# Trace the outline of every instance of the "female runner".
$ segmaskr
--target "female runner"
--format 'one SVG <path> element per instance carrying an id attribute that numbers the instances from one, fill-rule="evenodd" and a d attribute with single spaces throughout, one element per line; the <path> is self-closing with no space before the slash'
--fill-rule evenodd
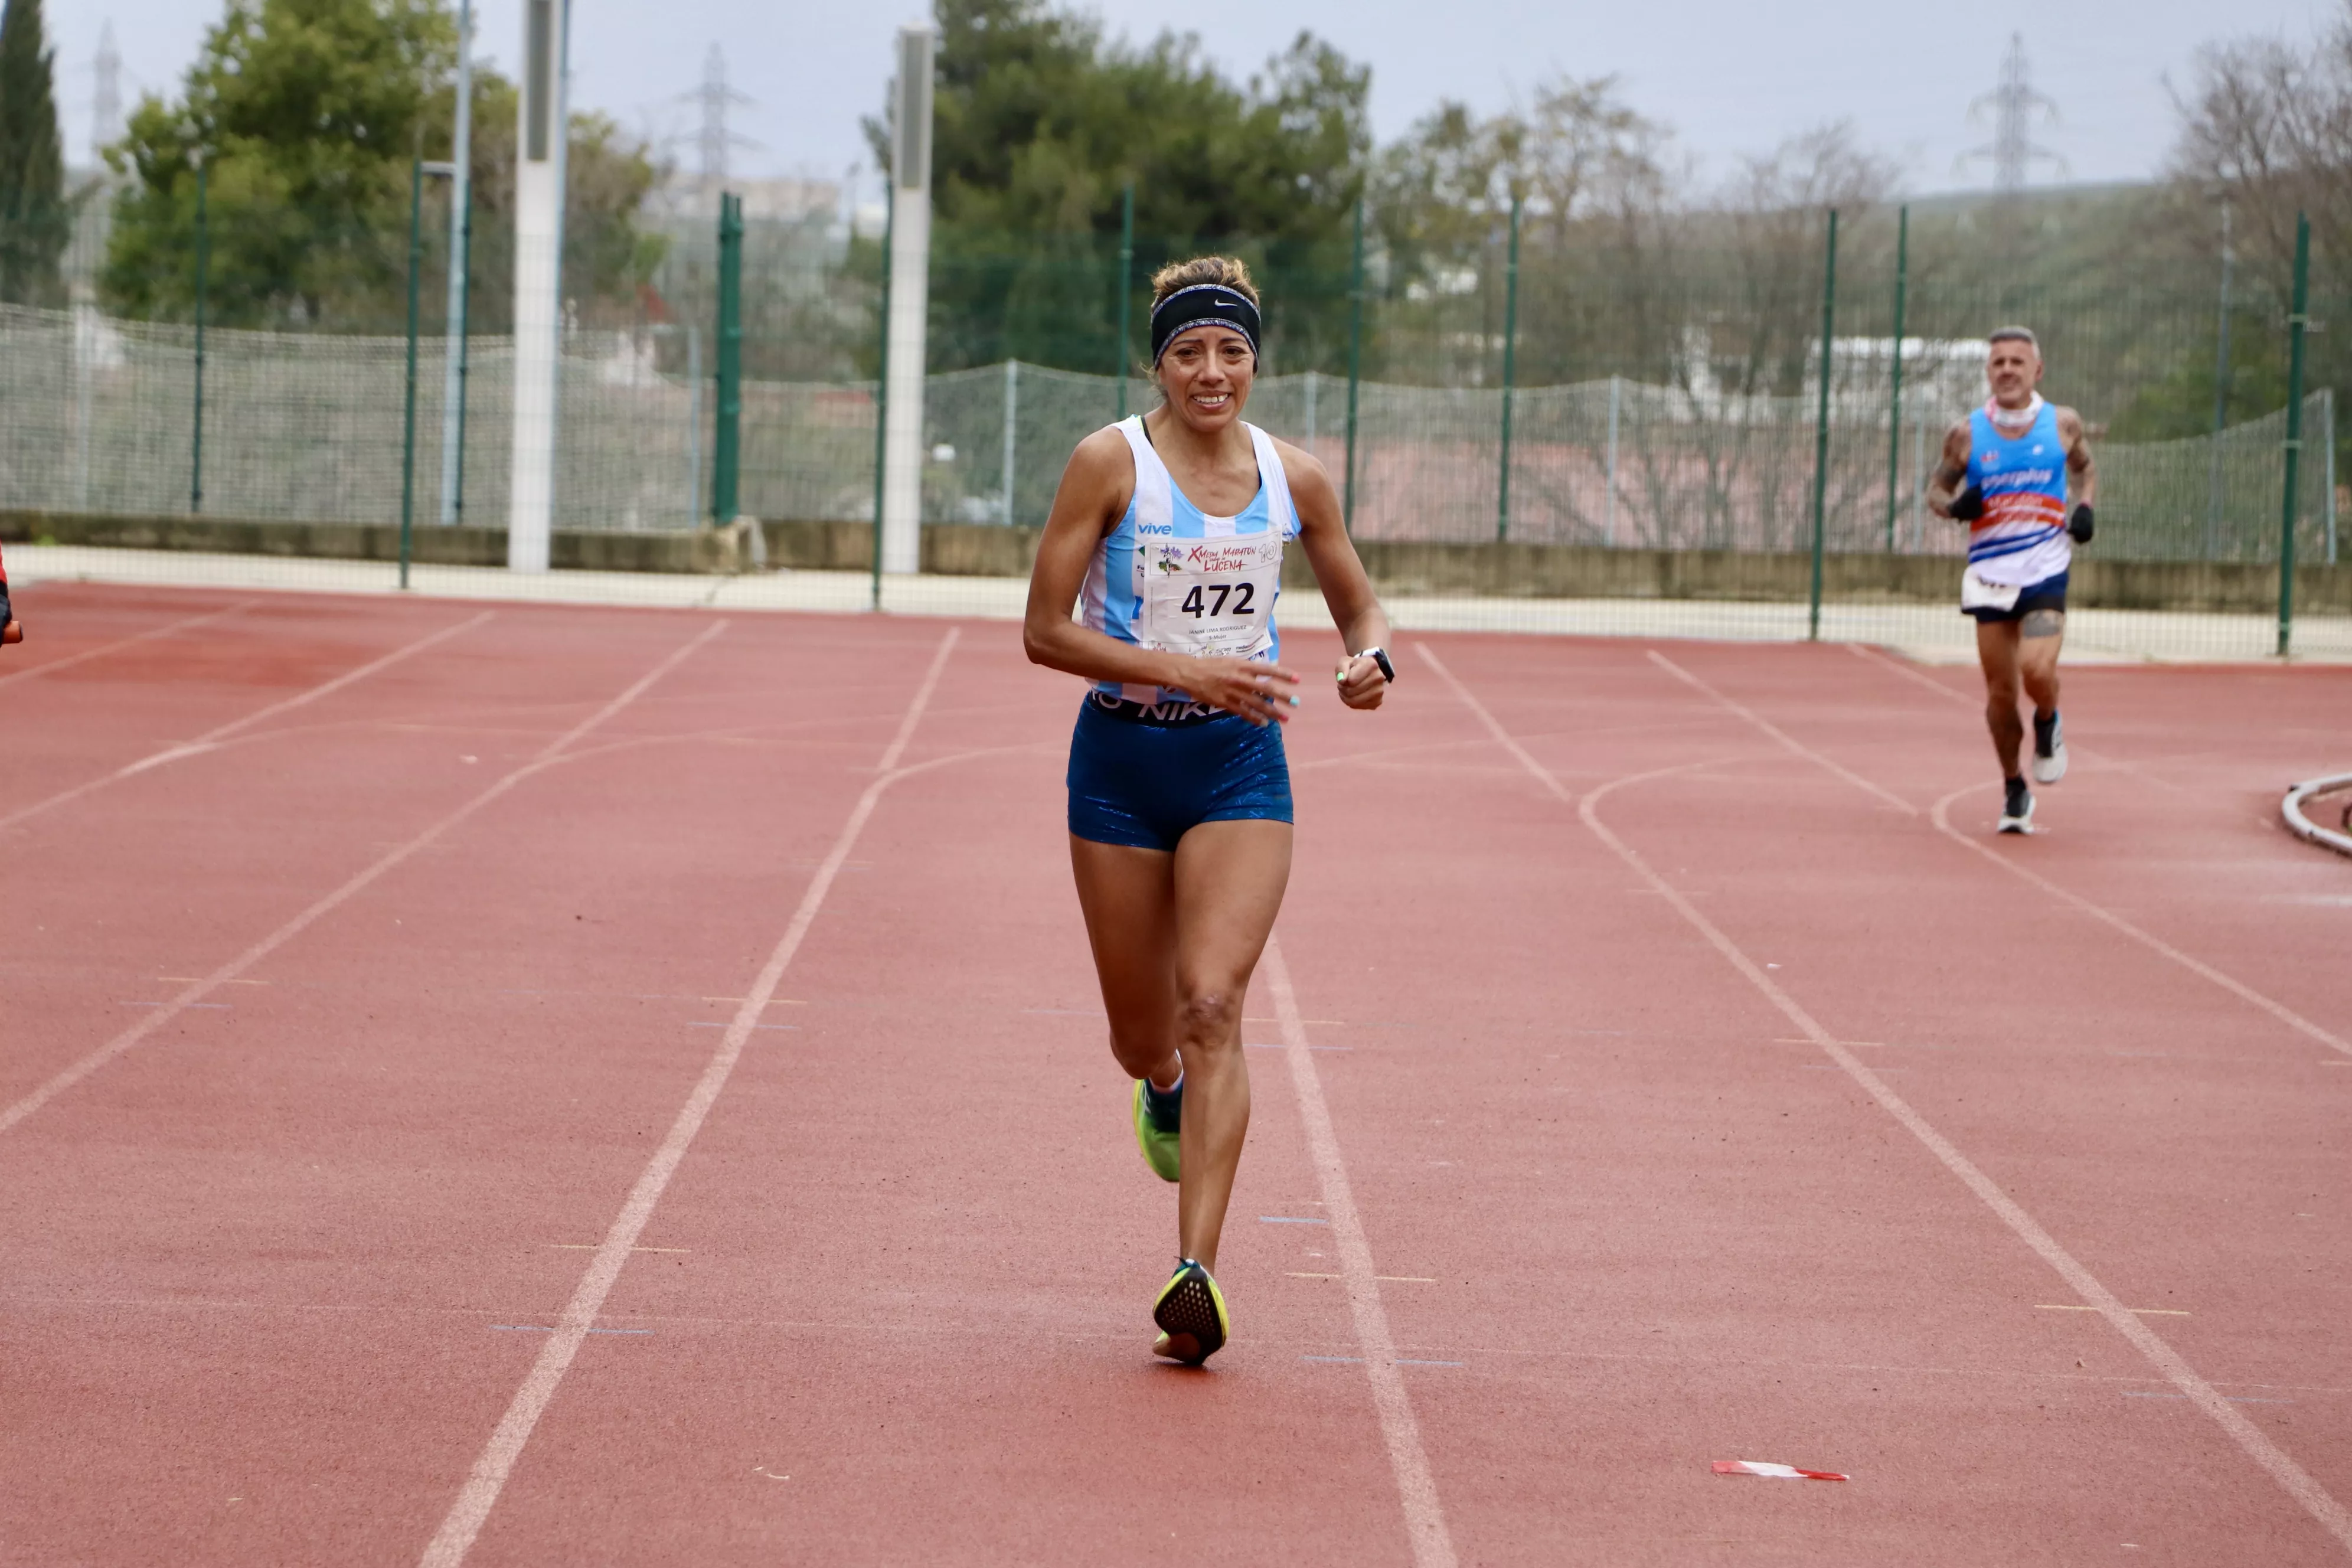
<path id="1" fill-rule="evenodd" d="M 1179 1186 L 1179 1268 L 1155 1301 L 1156 1353 L 1197 1365 L 1226 1342 L 1230 1319 L 1212 1271 L 1249 1118 L 1250 1095 L 1240 1031 L 1242 1001 L 1285 894 L 1292 851 L 1292 805 L 1281 727 L 1298 705 L 1298 676 L 1280 664 L 1273 616 L 1286 542 L 1299 538 L 1350 657 L 1335 670 L 1338 698 L 1349 709 L 1377 709 L 1395 671 L 1383 648 L 1389 626 L 1346 531 L 1335 490 L 1318 459 L 1241 420 L 1256 370 L 1261 330 L 1257 295 L 1241 262 L 1210 256 L 1166 268 L 1154 277 L 1150 354 L 1163 405 L 1085 438 L 1067 465 L 1041 541 L 1029 591 L 1024 643 L 1033 661 L 1092 680 L 1076 722 L 1068 768 L 1068 823 L 1075 878 L 1109 1022 L 1111 1052 L 1132 1079 L 1135 1135 L 1152 1171 Z"/>

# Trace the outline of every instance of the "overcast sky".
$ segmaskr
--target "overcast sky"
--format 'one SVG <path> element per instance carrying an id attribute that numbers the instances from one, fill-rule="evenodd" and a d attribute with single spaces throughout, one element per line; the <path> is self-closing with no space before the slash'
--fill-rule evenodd
<path id="1" fill-rule="evenodd" d="M 1900 161 L 1914 193 L 1986 184 L 1985 165 L 1958 163 L 1990 132 L 1969 119 L 1970 100 L 1992 89 L 2011 31 L 2023 32 L 2036 87 L 2060 105 L 2061 119 L 2036 131 L 2077 181 L 2134 179 L 2158 172 L 2174 139 L 2174 115 L 2165 82 L 2188 83 L 2198 47 L 2219 37 L 2259 33 L 2309 38 L 2350 0 L 1973 0 L 1963 5 L 1897 5 L 1885 0 L 1664 0 L 1570 6 L 1549 0 L 1195 0 L 1179 7 L 1145 0 L 1094 0 L 1111 29 L 1141 41 L 1176 15 L 1228 72 L 1244 76 L 1307 28 L 1371 67 L 1376 133 L 1390 140 L 1444 97 L 1499 109 L 1551 74 L 1618 75 L 1633 105 L 1670 125 L 1713 174 L 1824 120 L 1852 118 L 1867 142 Z M 756 101 L 732 110 L 731 130 L 758 142 L 734 153 L 734 173 L 838 176 L 867 156 L 856 122 L 880 100 L 896 26 L 922 16 L 919 0 L 886 5 L 750 0 L 573 0 L 574 100 L 676 142 L 673 154 L 690 167 L 698 112 L 690 103 L 712 42 L 724 46 L 731 85 Z M 110 20 L 124 61 L 126 109 L 142 90 L 173 92 L 223 0 L 54 0 L 49 6 L 70 157 L 87 159 L 99 29 Z M 521 0 L 477 0 L 481 53 L 509 66 L 520 51 Z"/>

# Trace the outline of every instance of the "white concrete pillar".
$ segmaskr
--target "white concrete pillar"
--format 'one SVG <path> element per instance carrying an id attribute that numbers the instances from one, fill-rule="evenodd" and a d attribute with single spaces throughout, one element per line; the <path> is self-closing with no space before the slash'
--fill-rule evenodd
<path id="1" fill-rule="evenodd" d="M 903 26 L 899 33 L 893 125 L 890 310 L 887 325 L 887 369 L 882 509 L 882 568 L 885 573 L 910 574 L 919 570 L 928 299 L 934 33 L 928 23 Z"/>
<path id="2" fill-rule="evenodd" d="M 508 516 L 509 570 L 538 573 L 549 568 L 556 451 L 557 377 L 560 361 L 562 316 L 560 300 L 564 125 L 562 77 L 570 0 L 524 0 L 525 37 L 520 86 L 515 214 L 514 344 L 510 491 Z"/>

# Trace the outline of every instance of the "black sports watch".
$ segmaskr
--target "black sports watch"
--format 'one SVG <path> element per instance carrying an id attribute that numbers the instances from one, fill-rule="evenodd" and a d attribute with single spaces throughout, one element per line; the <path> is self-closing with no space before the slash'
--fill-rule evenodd
<path id="1" fill-rule="evenodd" d="M 1356 657 L 1371 658 L 1379 668 L 1386 682 L 1392 684 L 1396 679 L 1396 672 L 1392 661 L 1385 650 L 1381 647 L 1374 646 L 1360 650 Z"/>

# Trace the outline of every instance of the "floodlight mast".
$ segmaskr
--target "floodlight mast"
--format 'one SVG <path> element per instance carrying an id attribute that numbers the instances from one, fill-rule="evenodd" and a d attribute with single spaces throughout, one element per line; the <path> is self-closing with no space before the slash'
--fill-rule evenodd
<path id="1" fill-rule="evenodd" d="M 880 569 L 888 574 L 912 574 L 920 567 L 920 502 L 930 199 L 935 34 L 929 23 L 902 26 L 898 38 L 898 72 L 892 94 L 892 157 L 889 177 L 891 208 L 882 494 Z"/>
<path id="2" fill-rule="evenodd" d="M 525 44 L 519 104 L 515 205 L 514 378 L 508 553 L 510 571 L 543 574 L 550 566 L 556 450 L 556 400 L 562 324 L 559 303 L 563 193 L 564 83 L 570 0 L 525 0 Z"/>

